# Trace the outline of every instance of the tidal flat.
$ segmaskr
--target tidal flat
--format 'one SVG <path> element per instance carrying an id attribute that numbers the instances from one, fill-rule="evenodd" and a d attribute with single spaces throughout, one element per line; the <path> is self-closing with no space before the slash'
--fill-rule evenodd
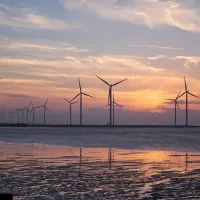
<path id="1" fill-rule="evenodd" d="M 176 152 L 153 150 L 135 150 L 108 148 L 82 148 L 66 146 L 61 146 L 37 144 L 21 144 L 0 142 L 0 184 L 1 192 L 8 192 L 14 194 L 14 199 L 85 199 L 139 199 L 143 200 L 148 199 L 199 199 L 200 193 L 200 154 L 196 152 L 184 153 L 186 152 Z"/>
<path id="2" fill-rule="evenodd" d="M 14 196 L 14 200 L 21 200 L 26 199 L 30 200 L 57 199 L 81 199 L 86 200 L 133 199 L 146 200 L 161 199 L 165 200 L 180 199 L 199 199 L 200 193 L 200 129 L 196 128 L 188 129 L 179 128 L 133 129 L 123 129 L 69 128 L 70 129 L 62 128 L 0 128 L 0 193 L 12 193 Z"/>

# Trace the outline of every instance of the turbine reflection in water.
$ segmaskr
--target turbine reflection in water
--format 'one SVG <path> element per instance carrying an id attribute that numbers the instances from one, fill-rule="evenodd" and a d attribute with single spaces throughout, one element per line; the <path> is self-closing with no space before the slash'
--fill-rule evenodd
<path id="1" fill-rule="evenodd" d="M 198 170 L 200 165 L 200 154 L 194 153 L 159 151 L 143 151 L 101 148 L 75 148 L 64 146 L 55 146 L 35 144 L 27 144 L 25 145 L 0 143 L 0 166 L 2 172 L 0 178 L 0 188 L 4 188 L 4 192 L 12 191 L 15 194 L 24 198 L 30 196 L 44 195 L 48 198 L 58 195 L 64 199 L 77 197 L 81 195 L 86 199 L 92 197 L 103 197 L 109 199 L 116 197 L 122 199 L 126 197 L 138 198 L 151 197 L 156 193 L 166 198 L 170 197 L 170 191 L 177 195 L 182 194 L 189 195 L 189 191 L 185 191 L 185 184 L 191 187 L 198 186 L 199 182 L 200 170 Z M 193 197 L 199 192 L 194 190 L 190 196 Z M 157 188 L 162 187 L 162 189 Z"/>

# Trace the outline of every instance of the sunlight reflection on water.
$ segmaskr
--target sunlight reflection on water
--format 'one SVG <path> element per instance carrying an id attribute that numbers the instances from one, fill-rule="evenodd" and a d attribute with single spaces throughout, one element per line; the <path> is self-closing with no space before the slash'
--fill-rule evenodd
<path id="1" fill-rule="evenodd" d="M 170 199 L 179 198 L 186 199 L 190 196 L 194 199 L 200 194 L 198 189 L 199 185 L 200 169 L 199 171 L 200 161 L 200 154 L 191 152 L 187 154 L 183 152 L 157 151 L 147 150 L 143 151 L 105 148 L 77 148 L 65 146 L 58 146 L 35 144 L 25 144 L 3 143 L 0 143 L 0 167 L 1 171 L 0 180 L 0 184 L 1 192 L 10 192 L 14 194 L 16 199 L 22 198 L 35 199 L 134 199 L 154 199 L 158 198 L 163 199 L 167 198 Z"/>

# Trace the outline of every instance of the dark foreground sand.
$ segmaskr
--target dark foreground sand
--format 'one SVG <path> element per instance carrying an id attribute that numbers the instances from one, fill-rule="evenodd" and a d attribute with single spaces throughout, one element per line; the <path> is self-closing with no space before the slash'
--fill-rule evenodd
<path id="1" fill-rule="evenodd" d="M 50 199 L 128 199 L 141 199 L 145 200 L 158 199 L 199 199 L 200 195 L 200 154 L 189 152 L 187 157 L 185 152 L 156 151 L 150 150 L 141 151 L 103 148 L 74 148 L 63 146 L 58 146 L 34 144 L 14 144 L 1 142 L 0 145 L 0 192 L 9 192 L 13 193 L 16 199 L 33 199 L 37 200 Z"/>

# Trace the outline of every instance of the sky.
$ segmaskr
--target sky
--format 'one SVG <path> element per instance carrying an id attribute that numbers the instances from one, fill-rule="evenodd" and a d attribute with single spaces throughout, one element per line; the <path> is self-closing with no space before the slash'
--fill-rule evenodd
<path id="1" fill-rule="evenodd" d="M 48 105 L 51 111 L 48 115 L 48 123 L 68 123 L 68 104 L 63 98 L 71 99 L 79 92 L 78 81 L 79 76 L 85 93 L 95 96 L 95 100 L 84 96 L 84 123 L 105 124 L 108 120 L 108 111 L 105 107 L 107 103 L 108 93 L 108 87 L 94 75 L 96 74 L 105 79 L 110 83 L 114 83 L 128 77 L 128 80 L 119 85 L 114 87 L 116 101 L 125 107 L 116 109 L 116 119 L 119 124 L 144 124 L 152 124 L 155 119 L 157 124 L 172 124 L 174 115 L 173 104 L 166 101 L 167 98 L 175 98 L 180 91 L 184 92 L 184 74 L 186 78 L 189 91 L 196 95 L 200 95 L 200 0 L 194 0 L 60 0 L 0 0 L 0 77 L 4 78 L 0 80 L 0 108 L 6 111 L 10 108 L 21 108 L 29 104 L 30 100 L 37 106 L 43 104 L 49 98 Z M 200 104 L 198 99 L 190 96 L 190 124 L 200 124 Z M 178 123 L 184 124 L 185 105 L 183 96 L 181 99 Z M 78 124 L 79 104 L 75 104 L 73 116 L 74 122 Z M 42 111 L 38 110 L 40 116 Z"/>

